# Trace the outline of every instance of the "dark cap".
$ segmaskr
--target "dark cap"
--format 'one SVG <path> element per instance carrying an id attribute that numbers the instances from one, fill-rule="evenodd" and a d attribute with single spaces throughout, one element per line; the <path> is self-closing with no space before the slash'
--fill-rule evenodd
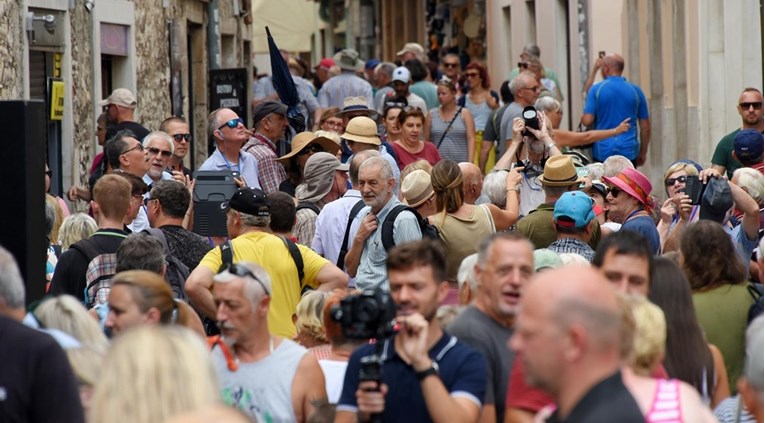
<path id="1" fill-rule="evenodd" d="M 272 100 L 265 100 L 254 107 L 252 111 L 253 119 L 253 125 L 255 125 L 261 120 L 267 116 L 272 113 L 280 114 L 286 116 L 287 112 L 287 106 L 280 102 Z"/>
<path id="2" fill-rule="evenodd" d="M 230 209 L 253 216 L 266 217 L 270 216 L 270 203 L 266 195 L 261 189 L 245 187 L 237 190 L 233 195 L 230 200 L 221 204 L 221 210 L 226 211 Z"/>
<path id="3" fill-rule="evenodd" d="M 703 193 L 700 203 L 699 219 L 703 219 L 712 220 L 719 223 L 723 222 L 728 211 L 733 207 L 734 203 L 732 193 L 727 181 L 721 178 L 710 178 Z"/>
<path id="4" fill-rule="evenodd" d="M 748 162 L 757 161 L 762 156 L 764 147 L 763 134 L 754 129 L 743 129 L 737 133 L 734 139 L 734 150 L 737 158 L 743 162 Z"/>

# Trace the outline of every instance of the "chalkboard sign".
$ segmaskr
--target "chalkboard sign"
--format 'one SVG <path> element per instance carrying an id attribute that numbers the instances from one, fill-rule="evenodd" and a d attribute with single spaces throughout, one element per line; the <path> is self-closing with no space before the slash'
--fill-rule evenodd
<path id="1" fill-rule="evenodd" d="M 209 70 L 210 107 L 210 111 L 225 107 L 235 111 L 245 122 L 246 127 L 249 120 L 247 114 L 247 86 L 248 74 L 246 68 L 238 68 L 234 69 L 229 69 Z"/>

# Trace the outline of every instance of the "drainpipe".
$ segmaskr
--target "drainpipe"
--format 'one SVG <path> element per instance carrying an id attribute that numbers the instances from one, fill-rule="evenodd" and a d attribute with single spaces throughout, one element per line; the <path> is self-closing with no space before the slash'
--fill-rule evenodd
<path id="1" fill-rule="evenodd" d="M 580 71 L 580 83 L 583 88 L 589 76 L 589 67 L 590 63 L 588 51 L 589 47 L 588 18 L 588 10 L 587 6 L 588 0 L 578 0 L 577 4 L 578 14 L 578 24 Z"/>
<path id="2" fill-rule="evenodd" d="M 210 0 L 207 7 L 208 16 L 207 35 L 208 59 L 209 69 L 220 69 L 221 65 L 221 49 L 220 44 L 221 40 L 220 35 L 220 20 L 218 8 L 218 0 Z"/>

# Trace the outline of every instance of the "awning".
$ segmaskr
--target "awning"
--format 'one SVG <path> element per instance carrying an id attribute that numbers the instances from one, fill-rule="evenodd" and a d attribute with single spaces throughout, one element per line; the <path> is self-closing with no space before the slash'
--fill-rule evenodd
<path id="1" fill-rule="evenodd" d="M 253 33 L 252 37 L 254 53 L 269 53 L 265 26 L 268 26 L 279 48 L 292 52 L 312 52 L 311 37 L 317 26 L 318 4 L 313 1 L 303 0 L 253 0 L 252 8 L 253 24 L 252 22 Z"/>

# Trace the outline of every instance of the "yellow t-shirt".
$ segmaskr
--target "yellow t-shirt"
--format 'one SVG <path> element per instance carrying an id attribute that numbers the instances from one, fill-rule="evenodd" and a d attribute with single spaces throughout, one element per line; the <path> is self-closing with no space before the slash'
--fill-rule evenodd
<path id="1" fill-rule="evenodd" d="M 321 268 L 329 262 L 304 245 L 297 244 L 303 259 L 304 267 L 304 277 L 303 284 L 299 284 L 297 268 L 287 247 L 282 239 L 269 233 L 259 232 L 251 232 L 239 236 L 231 241 L 233 252 L 233 263 L 248 262 L 256 263 L 265 269 L 271 277 L 271 299 L 268 320 L 269 331 L 274 335 L 291 338 L 295 335 L 296 330 L 291 318 L 301 298 L 301 290 L 306 285 L 316 288 L 319 284 L 314 280 Z M 222 264 L 221 252 L 220 248 L 214 248 L 201 260 L 200 265 L 208 268 L 214 273 L 218 273 Z"/>

